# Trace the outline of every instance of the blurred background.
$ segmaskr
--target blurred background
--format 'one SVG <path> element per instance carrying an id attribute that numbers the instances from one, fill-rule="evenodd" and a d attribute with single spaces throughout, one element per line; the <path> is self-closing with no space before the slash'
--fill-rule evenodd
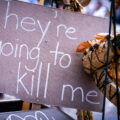
<path id="1" fill-rule="evenodd" d="M 87 6 L 83 7 L 82 12 L 83 14 L 87 14 L 99 17 L 109 17 L 110 11 L 110 0 L 90 0 L 90 2 Z M 51 7 L 53 1 L 53 7 L 57 6 L 54 4 L 56 3 L 55 0 L 19 0 L 22 1 L 27 2 L 35 4 L 43 4 L 45 6 Z M 116 2 L 116 16 L 117 28 L 117 32 L 120 32 L 120 0 L 115 0 Z M 63 9 L 63 4 L 62 0 L 57 0 L 58 5 L 59 3 L 59 8 L 62 9 Z M 64 0 L 66 1 L 68 0 Z"/>

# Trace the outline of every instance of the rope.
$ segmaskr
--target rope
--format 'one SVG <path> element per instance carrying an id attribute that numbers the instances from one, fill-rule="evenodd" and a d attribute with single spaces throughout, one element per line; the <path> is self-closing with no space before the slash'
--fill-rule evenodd
<path id="1" fill-rule="evenodd" d="M 89 120 L 91 120 L 91 117 L 89 111 L 87 111 L 88 116 Z"/>
<path id="2" fill-rule="evenodd" d="M 111 36 L 110 37 L 111 32 L 111 28 L 112 16 L 112 12 L 113 0 L 112 0 L 110 13 L 110 17 L 109 30 L 108 42 L 107 55 L 107 60 L 105 72 L 105 80 L 104 93 L 103 104 L 103 108 L 102 112 L 103 112 L 102 116 L 102 120 L 106 119 L 104 118 L 105 116 L 105 110 L 106 98 L 105 100 L 106 96 L 106 92 L 107 84 L 108 77 L 107 79 L 108 72 L 109 58 L 110 42 Z"/>
<path id="3" fill-rule="evenodd" d="M 113 20 L 114 34 L 114 39 L 115 43 L 113 47 L 114 47 L 115 56 L 117 56 L 117 52 L 116 48 L 117 44 L 116 33 L 116 19 L 115 6 L 115 1 L 113 0 Z M 115 66 L 116 80 L 116 91 L 117 95 L 116 93 L 117 107 L 117 116 L 118 120 L 119 120 L 119 112 L 120 114 L 119 105 L 119 96 L 118 83 L 118 73 L 117 64 L 115 61 Z"/>

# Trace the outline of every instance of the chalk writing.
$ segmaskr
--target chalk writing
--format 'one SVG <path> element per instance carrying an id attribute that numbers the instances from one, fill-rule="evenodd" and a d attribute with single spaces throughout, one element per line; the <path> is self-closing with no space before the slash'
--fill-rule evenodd
<path id="1" fill-rule="evenodd" d="M 100 102 L 94 102 L 88 99 L 88 97 L 97 97 L 98 95 L 98 93 L 94 90 L 90 91 L 89 91 L 86 96 L 86 101 L 90 103 L 91 104 L 100 104 Z"/>
<path id="2" fill-rule="evenodd" d="M 31 60 L 36 60 L 36 64 L 35 64 L 35 67 L 33 67 L 32 69 L 27 67 L 25 64 L 25 68 L 27 71 L 35 72 L 36 69 L 37 69 L 39 63 L 39 59 L 40 59 L 40 48 L 37 47 L 33 47 L 29 53 L 29 57 Z M 32 57 L 32 53 L 33 53 L 33 51 L 37 50 L 37 55 L 35 57 Z M 37 60 L 36 59 L 37 59 Z"/>
<path id="3" fill-rule="evenodd" d="M 74 96 L 76 91 L 77 92 L 79 90 L 81 94 L 81 98 L 82 100 L 80 101 L 85 102 L 85 98 L 87 102 L 91 104 L 100 104 L 100 102 L 95 102 L 88 99 L 88 97 L 97 97 L 98 96 L 96 91 L 88 91 L 88 94 L 87 92 L 86 97 L 84 97 L 85 95 L 82 87 L 77 87 L 74 89 L 72 85 L 66 84 L 68 85 L 63 85 L 62 93 L 61 98 L 61 99 L 63 102 L 64 98 L 65 89 L 69 88 L 71 91 L 72 92 L 71 101 L 74 101 Z"/>
<path id="4" fill-rule="evenodd" d="M 29 96 L 29 91 L 28 90 L 23 83 L 22 80 L 27 74 L 27 72 L 25 72 L 20 78 L 20 74 L 21 62 L 19 62 L 18 68 L 17 81 L 16 93 L 18 94 L 19 87 L 20 83 L 24 89 Z"/>
<path id="5" fill-rule="evenodd" d="M 21 66 L 21 62 L 19 62 L 18 70 L 17 79 L 17 85 L 16 92 L 18 95 L 19 89 L 20 84 L 24 89 L 27 94 L 29 95 L 31 92 L 31 97 L 33 94 L 34 80 L 34 75 L 32 75 L 31 82 L 31 86 L 30 89 L 31 87 L 31 91 L 30 93 L 27 87 L 26 87 L 23 81 L 24 80 L 26 80 L 24 78 L 29 74 L 26 72 L 22 75 L 20 77 L 21 70 L 20 72 Z M 48 63 L 46 76 L 46 80 L 44 92 L 44 98 L 46 98 L 47 94 L 48 84 L 50 69 L 50 63 Z M 38 97 L 39 93 L 40 81 L 41 76 L 42 64 L 44 63 L 41 62 L 39 67 L 39 71 L 38 74 L 39 72 L 38 77 L 37 92 L 36 96 Z"/>
<path id="6" fill-rule="evenodd" d="M 11 56 L 9 55 L 13 54 L 13 47 L 11 43 L 7 43 L 3 44 L 1 48 L 1 52 L 3 56 Z M 5 46 L 9 51 L 9 48 L 11 49 L 10 52 L 6 53 L 4 52 Z M 8 47 L 8 46 L 9 46 L 10 47 Z"/>
<path id="7" fill-rule="evenodd" d="M 64 68 L 68 68 L 70 66 L 71 62 L 71 56 L 68 54 L 64 54 L 60 59 L 59 63 L 60 67 Z M 63 58 L 66 57 L 67 56 L 69 60 L 68 63 L 69 64 L 63 65 L 62 62 Z"/>
<path id="8" fill-rule="evenodd" d="M 72 27 L 67 28 L 67 26 L 63 24 L 61 24 L 57 26 L 57 37 L 59 37 L 60 28 L 62 27 L 63 28 L 66 30 L 65 32 L 65 36 L 69 39 L 76 40 L 79 38 L 75 38 L 68 35 L 68 32 L 70 34 L 71 33 L 75 33 L 76 31 L 76 29 Z"/>
<path id="9" fill-rule="evenodd" d="M 81 65 L 80 58 L 75 53 L 76 45 L 85 39 L 86 41 L 91 36 L 89 32 L 88 37 L 84 37 L 84 32 L 80 31 L 79 28 L 83 28 L 84 31 L 86 31 L 86 23 L 83 22 L 84 18 L 89 26 L 90 24 L 91 32 L 95 25 L 99 23 L 89 24 L 89 20 L 95 21 L 94 18 L 87 20 L 86 16 L 78 15 L 71 13 L 67 11 L 60 11 L 56 9 L 53 10 L 39 6 L 34 5 L 30 7 L 31 5 L 16 1 L 8 1 L 0 0 L 0 11 L 3 11 L 1 16 L 0 14 L 0 37 L 1 35 L 0 44 L 0 48 L 1 68 L 0 73 L 1 77 L 0 84 L 2 86 L 1 81 L 5 79 L 5 87 L 9 82 L 10 86 L 15 86 L 11 90 L 1 91 L 6 93 L 16 95 L 22 99 L 31 102 L 63 106 L 68 105 L 65 107 L 76 107 L 73 102 L 77 101 L 78 107 L 81 107 L 81 104 L 85 104 L 81 109 L 89 108 L 89 110 L 97 110 L 99 106 L 99 112 L 101 107 L 100 104 L 103 102 L 99 99 L 101 95 L 97 88 L 93 84 L 92 80 L 79 68 L 79 65 Z M 29 115 L 23 118 L 14 114 L 10 115 L 6 120 L 13 120 L 13 116 L 21 120 L 30 119 L 41 120 L 44 118 L 38 118 L 35 112 L 35 116 Z M 92 34 L 97 31 L 97 32 L 102 31 L 104 26 L 102 27 L 99 26 Z M 81 22 L 77 23 L 71 22 L 76 18 Z M 42 114 L 46 120 L 49 120 L 44 114 L 39 112 L 39 114 Z M 92 108 L 87 106 L 92 105 L 98 106 Z M 103 24 L 102 18 L 99 25 Z M 52 120 L 56 119 L 52 116 L 50 116 Z M 39 11 L 39 14 L 35 11 Z M 68 19 L 70 16 L 71 20 Z M 87 82 L 87 87 L 85 86 Z M 88 18 L 91 16 L 87 16 Z M 4 87 L 0 87 L 0 89 Z"/>
<path id="10" fill-rule="evenodd" d="M 10 7 L 10 1 L 8 1 L 7 7 L 5 20 L 4 29 L 6 29 L 8 18 L 11 16 L 15 16 L 17 20 L 16 25 L 16 31 L 18 28 L 18 16 L 16 14 L 12 13 L 8 15 Z"/>
<path id="11" fill-rule="evenodd" d="M 50 26 L 51 22 L 51 21 L 48 22 L 44 30 L 43 31 L 42 25 L 41 25 L 39 20 L 37 20 L 37 22 L 32 18 L 33 17 L 30 17 L 26 16 L 28 17 L 23 17 L 23 18 L 20 23 L 20 25 L 22 29 L 23 30 L 29 32 L 33 32 L 37 29 L 35 27 L 36 23 L 39 23 L 38 24 L 38 25 L 42 34 L 42 36 L 39 41 L 37 47 L 39 47 L 43 40 Z M 9 18 L 14 16 L 16 19 L 16 30 L 18 30 L 19 26 L 19 18 L 17 14 L 13 13 L 9 13 L 10 5 L 10 1 L 8 1 L 8 3 L 7 7 L 5 20 L 4 29 L 6 29 L 7 28 L 8 18 L 11 19 Z M 28 28 L 27 28 L 23 25 L 28 25 L 26 26 L 30 25 L 31 26 L 32 24 L 33 28 L 32 29 Z"/>
<path id="12" fill-rule="evenodd" d="M 82 95 L 82 102 L 84 102 L 84 93 L 82 88 L 80 87 L 76 87 L 78 88 L 73 89 L 72 85 L 63 85 L 62 93 L 61 98 L 62 102 L 64 98 L 65 87 L 66 89 L 67 87 L 71 88 L 72 94 L 71 101 L 75 100 L 74 99 L 74 95 L 77 90 L 80 90 Z"/>
<path id="13" fill-rule="evenodd" d="M 33 95 L 33 91 L 34 81 L 34 75 L 32 75 L 32 79 L 31 90 L 31 97 Z"/>
<path id="14" fill-rule="evenodd" d="M 24 117 L 22 117 L 16 114 L 11 114 L 5 119 L 8 120 L 29 120 L 27 119 L 36 120 L 48 120 L 53 119 L 51 120 L 56 120 L 52 115 L 51 118 L 47 118 L 49 117 L 43 112 L 41 111 L 37 111 L 36 110 L 35 115 L 27 115 Z"/>
<path id="15" fill-rule="evenodd" d="M 24 25 L 28 25 L 26 26 L 30 25 L 33 25 L 34 28 L 35 24 L 35 20 L 32 18 L 28 17 L 24 17 L 21 21 L 21 25 L 22 29 L 28 32 L 32 32 L 36 30 L 36 28 L 28 29 L 30 28 L 25 28 Z"/>
<path id="16" fill-rule="evenodd" d="M 39 47 L 43 40 L 46 34 L 51 23 L 51 21 L 49 21 L 44 31 L 43 30 L 41 26 L 40 21 L 37 21 L 42 33 L 42 36 L 37 46 L 38 47 Z"/>
<path id="17" fill-rule="evenodd" d="M 42 63 L 41 61 L 39 68 L 38 80 L 37 85 L 37 93 L 36 97 L 40 96 L 39 95 L 39 90 L 40 82 L 41 78 L 40 80 L 41 76 L 42 64 Z"/>
<path id="18" fill-rule="evenodd" d="M 47 73 L 46 77 L 46 81 L 44 94 L 44 98 L 46 98 L 48 85 L 49 74 L 50 70 L 50 63 L 48 63 Z"/>
<path id="19" fill-rule="evenodd" d="M 49 20 L 45 27 L 45 29 L 43 29 L 43 27 L 39 19 L 37 22 L 34 18 L 30 17 L 27 16 L 22 18 L 21 21 L 19 21 L 19 17 L 17 14 L 13 13 L 9 13 L 10 9 L 10 1 L 8 1 L 6 12 L 5 20 L 4 29 L 7 29 L 8 24 L 13 18 L 13 16 L 16 21 L 16 30 L 18 30 L 20 26 L 21 27 L 23 31 L 29 32 L 33 32 L 36 31 L 36 24 L 38 25 L 39 29 L 42 34 L 40 39 L 35 47 L 33 47 L 30 49 L 27 44 L 20 44 L 20 46 L 17 42 L 14 46 L 12 43 L 8 42 L 4 43 L 1 41 L 0 42 L 0 55 L 2 55 L 6 57 L 12 56 L 12 54 L 15 58 L 19 57 L 21 60 L 23 57 L 23 52 L 24 53 L 26 60 L 36 60 L 36 64 L 35 62 L 34 67 L 31 68 L 25 64 L 24 67 L 26 71 L 23 74 L 21 70 L 22 64 L 20 61 L 18 64 L 17 83 L 16 92 L 18 94 L 20 90 L 19 91 L 20 85 L 27 94 L 32 96 L 34 88 L 37 88 L 36 97 L 39 97 L 39 93 L 41 80 L 41 74 L 42 70 L 43 62 L 40 62 L 40 46 L 43 40 L 47 34 L 47 32 L 51 24 L 51 20 L 50 22 Z M 50 54 L 54 54 L 54 65 L 58 65 L 56 64 L 59 63 L 59 66 L 64 69 L 69 68 L 71 64 L 72 61 L 71 56 L 70 54 L 59 51 L 59 47 L 60 45 L 59 40 L 56 45 L 56 50 L 54 51 L 50 50 Z M 70 34 L 76 33 L 76 29 L 73 27 L 68 27 L 64 24 L 60 24 L 58 25 L 57 26 L 57 37 L 61 36 L 60 35 L 60 32 L 64 27 L 66 39 L 67 38 L 72 40 L 76 40 L 79 38 L 70 36 Z M 63 85 L 61 96 L 61 101 L 63 101 L 64 97 L 64 93 L 66 88 L 68 87 L 71 89 L 72 93 L 71 101 L 74 101 L 74 93 L 78 91 L 78 89 L 81 93 L 82 102 L 84 102 L 84 92 L 82 87 L 78 87 L 74 89 L 73 89 L 72 85 Z M 34 87 L 34 81 L 35 77 L 32 73 L 31 81 L 30 79 L 31 83 L 30 88 L 26 88 L 28 87 L 24 84 L 26 79 L 24 79 L 28 76 L 28 72 L 32 72 L 34 73 L 37 69 L 39 65 L 38 77 L 37 86 L 38 87 Z M 48 98 L 47 97 L 49 75 L 50 73 L 50 63 L 48 63 L 47 68 L 46 78 L 44 92 L 44 99 Z M 95 97 L 96 96 L 97 98 L 97 92 L 95 91 L 92 93 L 95 93 L 95 95 L 91 95 L 92 92 L 90 91 L 89 91 L 86 96 L 86 101 L 92 104 L 94 103 L 87 98 L 91 96 Z M 57 11 L 55 11 L 55 15 L 54 17 L 55 19 L 58 15 Z M 64 64 L 64 59 L 67 58 L 67 60 Z M 58 57 L 60 54 L 60 58 L 58 61 Z M 20 24 L 18 23 L 20 22 Z M 7 49 L 7 53 L 6 51 Z M 30 26 L 32 27 L 29 27 Z"/>
<path id="20" fill-rule="evenodd" d="M 61 68 L 68 68 L 70 66 L 71 62 L 71 56 L 68 54 L 66 54 L 63 52 L 58 51 L 59 47 L 59 42 L 57 42 L 56 49 L 55 51 L 50 51 L 51 54 L 55 54 L 54 63 L 55 66 L 57 63 L 57 61 L 58 55 L 62 55 L 59 61 L 59 64 Z M 68 63 L 69 64 L 63 65 L 62 66 L 62 61 L 65 56 L 67 56 L 69 60 Z"/>

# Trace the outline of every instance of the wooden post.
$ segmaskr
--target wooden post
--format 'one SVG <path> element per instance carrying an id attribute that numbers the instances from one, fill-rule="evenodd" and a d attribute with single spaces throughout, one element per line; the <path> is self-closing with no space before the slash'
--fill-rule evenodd
<path id="1" fill-rule="evenodd" d="M 22 109 L 23 110 L 29 110 L 30 108 L 30 103 L 28 102 L 23 102 Z"/>
<path id="2" fill-rule="evenodd" d="M 32 109 L 33 110 L 37 110 L 41 109 L 41 105 L 33 103 L 32 104 L 31 110 Z"/>

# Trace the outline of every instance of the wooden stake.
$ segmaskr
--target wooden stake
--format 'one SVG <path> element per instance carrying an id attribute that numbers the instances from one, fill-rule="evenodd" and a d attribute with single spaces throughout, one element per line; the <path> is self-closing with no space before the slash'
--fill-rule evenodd
<path id="1" fill-rule="evenodd" d="M 41 105 L 33 103 L 32 104 L 32 108 L 30 109 L 35 110 L 39 110 L 41 107 Z"/>
<path id="2" fill-rule="evenodd" d="M 30 103 L 28 102 L 23 102 L 22 109 L 23 110 L 29 110 L 30 106 Z"/>

